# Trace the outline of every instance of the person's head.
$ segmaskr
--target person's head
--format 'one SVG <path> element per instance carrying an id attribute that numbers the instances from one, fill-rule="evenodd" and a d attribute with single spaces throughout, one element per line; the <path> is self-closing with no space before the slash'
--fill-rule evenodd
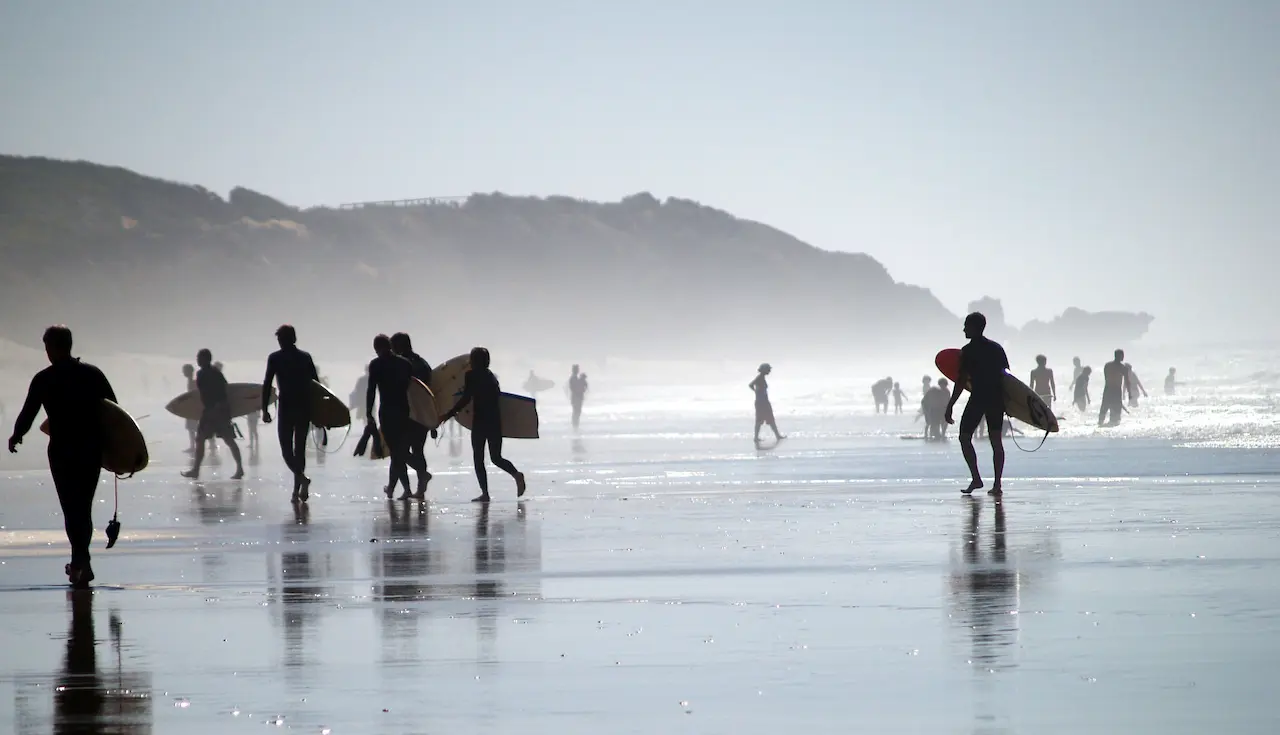
<path id="1" fill-rule="evenodd" d="M 197 356 L 197 364 L 201 369 L 210 367 L 212 362 L 212 354 L 210 350 L 205 348 L 198 351 Z"/>
<path id="2" fill-rule="evenodd" d="M 1125 353 L 1123 349 L 1117 349 L 1114 353 L 1114 357 L 1115 361 L 1120 362 L 1124 362 Z"/>
<path id="3" fill-rule="evenodd" d="M 1038 366 L 1042 368 L 1047 365 L 1047 357 L 1044 355 L 1037 355 L 1035 359 Z"/>
<path id="4" fill-rule="evenodd" d="M 574 364 L 571 371 L 574 375 L 578 374 L 580 368 L 578 364 Z"/>
<path id="5" fill-rule="evenodd" d="M 900 386 L 898 382 L 894 382 L 893 385 L 893 387 L 895 390 L 900 389 Z"/>
<path id="6" fill-rule="evenodd" d="M 1171 376 L 1176 374 L 1176 368 L 1170 366 L 1169 371 L 1169 375 L 1171 375 Z"/>
<path id="7" fill-rule="evenodd" d="M 1083 376 L 1087 376 L 1091 375 L 1092 369 L 1091 367 L 1087 366 L 1082 369 L 1082 374 Z"/>
<path id="8" fill-rule="evenodd" d="M 966 337 L 971 339 L 983 336 L 987 323 L 986 317 L 981 312 L 973 312 L 966 317 L 964 323 L 964 333 Z"/>
<path id="9" fill-rule="evenodd" d="M 766 363 L 762 363 L 758 370 L 760 374 L 766 375 L 770 374 L 772 369 L 770 364 Z"/>
<path id="10" fill-rule="evenodd" d="M 184 364 L 182 367 L 182 371 L 183 375 L 187 378 L 191 378 L 194 373 L 194 369 L 193 365 L 189 364 Z"/>
<path id="11" fill-rule="evenodd" d="M 937 382 L 938 387 L 944 390 L 948 387 L 949 381 L 945 378 L 939 378 L 938 383 Z"/>
<path id="12" fill-rule="evenodd" d="M 1081 359 L 1078 357 L 1074 357 L 1073 360 L 1073 366 L 1076 367 L 1080 367 L 1081 365 Z"/>
<path id="13" fill-rule="evenodd" d="M 296 330 L 292 325 L 284 324 L 279 327 L 275 333 L 279 344 L 281 348 L 292 347 L 297 345 L 297 337 Z"/>
<path id="14" fill-rule="evenodd" d="M 470 361 L 472 369 L 488 369 L 491 363 L 490 354 L 486 348 L 482 347 L 475 347 L 470 352 Z"/>
<path id="15" fill-rule="evenodd" d="M 66 325 L 55 325 L 47 328 L 43 336 L 43 341 L 48 359 L 52 362 L 62 359 L 70 358 L 73 345 L 73 338 L 71 330 Z"/>
<path id="16" fill-rule="evenodd" d="M 406 333 L 402 332 L 397 332 L 391 336 L 391 347 L 396 354 L 405 355 L 412 352 L 412 348 L 410 336 Z"/>
<path id="17" fill-rule="evenodd" d="M 374 338 L 373 345 L 376 354 L 380 357 L 386 356 L 392 353 L 392 347 L 390 338 L 384 334 L 379 334 Z"/>

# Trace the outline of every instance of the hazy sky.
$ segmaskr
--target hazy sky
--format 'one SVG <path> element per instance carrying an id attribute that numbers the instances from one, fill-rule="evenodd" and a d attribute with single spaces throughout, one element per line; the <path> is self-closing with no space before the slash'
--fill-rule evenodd
<path id="1" fill-rule="evenodd" d="M 1280 170 L 1280 1 L 1116 0 L 961 2 L 665 2 L 420 1 L 350 2 L 51 2 L 0 0 L 0 152 L 87 159 L 226 191 L 241 184 L 299 205 L 496 191 L 613 200 L 638 191 L 690 198 L 782 228 L 821 248 L 865 251 L 884 263 L 898 280 L 929 286 L 955 312 L 983 293 L 1001 297 L 1012 321 L 1049 317 L 1066 307 L 1145 309 L 1160 317 L 1151 337 L 1168 339 L 1207 327 L 1280 338 L 1277 237 Z"/>

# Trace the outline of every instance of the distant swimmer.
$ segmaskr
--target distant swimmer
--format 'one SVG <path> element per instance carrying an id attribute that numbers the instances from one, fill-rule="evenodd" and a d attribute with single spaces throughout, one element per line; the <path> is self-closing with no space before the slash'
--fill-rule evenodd
<path id="1" fill-rule="evenodd" d="M 546 390 L 554 386 L 553 382 L 536 376 L 534 371 L 530 370 L 527 378 L 523 386 L 524 390 L 531 396 L 536 397 L 537 394 Z"/>
<path id="2" fill-rule="evenodd" d="M 1176 387 L 1179 383 L 1176 379 L 1176 368 L 1170 367 L 1164 382 L 1164 391 L 1167 396 L 1171 396 L 1175 395 Z"/>
<path id="3" fill-rule="evenodd" d="M 894 382 L 892 395 L 893 395 L 895 414 L 903 414 L 903 403 L 906 397 L 906 396 L 898 382 Z"/>
<path id="4" fill-rule="evenodd" d="M 1114 354 L 1114 360 L 1104 365 L 1104 385 L 1098 422 L 1099 427 L 1108 424 L 1114 426 L 1120 423 L 1123 410 L 1123 398 L 1128 389 L 1128 371 L 1124 364 L 1124 350 L 1117 349 Z"/>
<path id="5" fill-rule="evenodd" d="M 948 397 L 948 389 L 949 381 L 945 378 L 939 378 L 937 386 L 928 389 L 921 402 L 921 410 L 926 420 L 926 440 L 939 441 L 945 439 L 946 424 L 944 419 Z"/>
<path id="6" fill-rule="evenodd" d="M 1047 405 L 1052 406 L 1053 401 L 1056 401 L 1056 384 L 1053 371 L 1047 367 L 1047 357 L 1043 355 L 1036 356 L 1037 367 L 1030 373 L 1030 387 Z"/>
<path id="7" fill-rule="evenodd" d="M 1091 402 L 1091 398 L 1088 390 L 1090 378 L 1092 371 L 1091 367 L 1086 366 L 1082 370 L 1080 374 L 1073 383 L 1074 387 L 1074 403 L 1078 410 L 1082 412 L 1086 411 Z"/>
<path id="8" fill-rule="evenodd" d="M 760 444 L 760 432 L 763 426 L 767 424 L 774 433 L 776 442 L 786 438 L 779 432 L 768 392 L 767 376 L 771 374 L 771 366 L 767 363 L 763 363 L 758 370 L 758 374 L 748 386 L 755 393 L 755 419 L 754 442 Z"/>
<path id="9" fill-rule="evenodd" d="M 366 420 L 365 407 L 365 399 L 368 389 L 368 366 L 366 363 L 365 372 L 357 381 L 354 388 L 349 397 L 348 407 L 355 415 L 358 420 Z"/>
<path id="10" fill-rule="evenodd" d="M 42 407 L 47 415 L 49 430 L 47 455 L 52 478 L 64 517 L 65 532 L 71 547 L 71 562 L 63 567 L 70 583 L 75 588 L 86 588 L 95 577 L 90 563 L 90 544 L 94 529 L 92 517 L 93 498 L 100 478 L 104 441 L 102 426 L 103 399 L 116 401 L 116 395 L 102 371 L 71 356 L 73 341 L 71 330 L 64 326 L 52 326 L 45 331 L 43 340 L 50 365 L 35 375 L 9 441 L 9 451 L 15 454 Z"/>
<path id="11" fill-rule="evenodd" d="M 1068 388 L 1069 392 L 1075 389 L 1076 383 L 1080 377 L 1084 369 L 1080 357 L 1074 357 L 1072 361 L 1073 363 L 1073 376 L 1072 381 Z"/>
<path id="12" fill-rule="evenodd" d="M 310 354 L 297 348 L 297 334 L 293 325 L 283 325 L 275 332 L 280 349 L 269 356 L 262 391 L 262 415 L 264 423 L 272 423 L 269 400 L 273 381 L 277 387 L 277 401 L 279 417 L 278 434 L 284 461 L 293 474 L 293 502 L 304 502 L 308 500 L 311 481 L 305 473 L 307 435 L 311 421 L 311 383 L 319 378 L 318 372 Z"/>
<path id="13" fill-rule="evenodd" d="M 205 452 L 205 442 L 214 438 L 222 439 L 227 445 L 238 468 L 231 479 L 241 479 L 244 475 L 240 451 L 235 439 L 226 380 L 222 372 L 213 366 L 211 350 L 201 349 L 197 355 L 198 371 L 196 375 L 196 381 L 203 407 L 197 430 L 196 450 L 191 470 L 182 473 L 183 478 L 198 479 Z"/>
<path id="14" fill-rule="evenodd" d="M 416 492 L 413 496 L 419 500 L 425 499 L 427 486 L 433 476 L 428 470 L 425 452 L 425 446 L 429 436 L 434 439 L 438 434 L 437 429 L 429 429 L 415 421 L 410 421 L 408 427 L 409 444 L 407 461 L 409 466 L 414 469 L 418 479 Z M 412 370 L 411 375 L 425 385 L 431 387 L 432 369 L 427 361 L 413 350 L 411 339 L 407 333 L 399 332 L 391 336 L 392 349 L 395 353 L 408 361 Z"/>
<path id="15" fill-rule="evenodd" d="M 876 413 L 879 414 L 882 409 L 885 414 L 889 414 L 889 405 L 890 395 L 893 389 L 894 383 L 891 377 L 876 382 L 872 387 L 872 391 Z"/>
<path id="16" fill-rule="evenodd" d="M 922 397 L 927 394 L 930 389 L 932 384 L 932 380 L 931 376 L 922 376 L 922 391 L 921 393 Z"/>
<path id="17" fill-rule="evenodd" d="M 366 396 L 366 413 L 368 417 L 368 425 L 376 431 L 380 427 L 390 455 L 389 481 L 384 491 L 389 498 L 394 495 L 396 483 L 402 484 L 405 498 L 411 497 L 408 474 L 408 457 L 410 441 L 410 409 L 408 401 L 409 383 L 413 370 L 408 360 L 394 353 L 391 340 L 383 333 L 375 337 L 373 344 L 377 356 L 369 363 L 369 383 Z M 377 421 L 373 419 L 375 398 L 380 395 Z"/>
<path id="18" fill-rule="evenodd" d="M 571 401 L 572 415 L 571 419 L 573 428 L 578 430 L 584 401 L 589 388 L 586 373 L 580 374 L 580 366 L 576 364 L 572 366 L 571 373 L 566 386 Z"/>
<path id="19" fill-rule="evenodd" d="M 442 422 L 451 419 L 469 404 L 473 406 L 471 435 L 474 467 L 481 493 L 473 502 L 489 502 L 488 478 L 485 466 L 485 448 L 487 444 L 491 461 L 515 480 L 517 488 L 517 497 L 523 497 L 526 490 L 525 476 L 508 460 L 502 456 L 503 439 L 500 408 L 501 389 L 499 381 L 489 368 L 491 361 L 489 351 L 481 346 L 471 349 L 470 358 L 471 367 L 464 377 L 463 393 L 452 409 L 442 418 Z"/>
<path id="20" fill-rule="evenodd" d="M 191 420 L 187 419 L 185 425 L 189 439 L 189 446 L 185 453 L 191 454 L 195 454 L 196 442 L 196 431 L 199 424 L 199 420 Z M 186 390 L 189 392 L 197 390 L 195 378 L 195 369 L 193 365 L 185 363 L 182 367 L 182 372 L 186 380 Z"/>
<path id="21" fill-rule="evenodd" d="M 960 421 L 960 441 L 963 455 L 971 473 L 971 484 L 963 491 L 966 495 L 983 486 L 973 442 L 973 436 L 980 422 L 985 421 L 993 451 L 994 483 L 988 494 L 999 497 L 1002 493 L 1002 480 L 1005 458 L 1002 438 L 1004 419 L 1004 375 L 1009 366 L 1006 353 L 999 344 L 984 337 L 986 318 L 978 311 L 967 316 L 964 323 L 964 334 L 971 341 L 962 348 L 958 379 L 946 408 L 945 421 L 949 424 L 953 423 L 953 410 L 965 384 L 969 384 L 970 396 Z"/>
<path id="22" fill-rule="evenodd" d="M 1144 387 L 1129 363 L 1125 363 L 1126 378 L 1129 406 L 1134 409 L 1139 406 L 1138 396 L 1140 391 L 1143 398 L 1148 397 Z"/>

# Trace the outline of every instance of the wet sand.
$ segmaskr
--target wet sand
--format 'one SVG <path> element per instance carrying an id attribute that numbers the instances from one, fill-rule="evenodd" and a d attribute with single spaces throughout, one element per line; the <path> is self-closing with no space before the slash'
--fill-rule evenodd
<path id="1" fill-rule="evenodd" d="M 258 733 L 266 722 L 297 732 L 688 733 L 861 732 L 1006 733 L 1273 733 L 1279 726 L 1272 673 L 1280 653 L 1280 476 L 1271 453 L 1197 451 L 1095 441 L 1064 442 L 1039 455 L 1010 454 L 1011 479 L 1004 502 L 959 496 L 958 449 L 895 441 L 854 443 L 794 437 L 773 451 L 754 452 L 740 440 L 711 437 L 553 439 L 507 446 L 531 478 L 530 498 L 517 504 L 510 481 L 491 467 L 494 501 L 487 509 L 467 502 L 476 489 L 468 466 L 439 447 L 429 503 L 386 501 L 379 493 L 385 467 L 341 454 L 314 468 L 313 500 L 301 511 L 289 505 L 272 437 L 264 433 L 264 455 L 244 482 L 225 481 L 230 459 L 202 484 L 181 480 L 176 459 L 121 485 L 124 535 L 110 552 L 94 537 L 95 590 L 72 594 L 61 585 L 67 546 L 46 472 L 11 473 L 0 480 L 0 651 L 0 732 Z M 103 482 L 96 519 L 100 529 L 110 517 L 110 482 Z"/>

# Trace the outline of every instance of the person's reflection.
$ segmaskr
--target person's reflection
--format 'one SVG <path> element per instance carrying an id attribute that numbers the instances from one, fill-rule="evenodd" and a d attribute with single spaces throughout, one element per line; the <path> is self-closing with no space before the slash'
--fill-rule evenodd
<path id="1" fill-rule="evenodd" d="M 1004 505 L 998 499 L 994 505 L 994 522 L 988 554 L 983 554 L 980 527 L 982 501 L 968 496 L 969 513 L 962 557 L 963 565 L 953 576 L 953 592 L 956 596 L 957 617 L 969 630 L 973 652 L 972 657 L 974 664 L 989 669 L 1012 667 L 1017 664 L 1002 662 L 1002 658 L 1011 650 L 1017 636 L 1018 571 L 1008 562 Z"/>
<path id="2" fill-rule="evenodd" d="M 450 466 L 458 466 L 461 462 L 463 450 L 463 442 L 460 437 L 450 436 L 448 440 L 448 454 L 451 459 Z"/>
<path id="3" fill-rule="evenodd" d="M 139 677 L 125 675 L 122 670 L 122 658 L 117 656 L 117 675 L 99 673 L 96 652 L 96 637 L 93 608 L 95 593 L 89 590 L 68 591 L 70 621 L 63 666 L 54 689 L 54 713 L 53 732 L 59 734 L 112 732 L 141 734 L 151 732 L 151 712 L 149 686 Z M 119 616 L 112 614 L 110 623 L 112 639 L 118 653 L 121 645 Z"/>
<path id="4" fill-rule="evenodd" d="M 427 580 L 434 571 L 435 556 L 428 535 L 428 512 L 426 504 L 412 504 L 407 500 L 387 500 L 388 516 L 375 524 L 375 533 L 381 538 L 374 551 L 374 599 L 381 603 L 380 620 L 385 656 L 395 659 L 415 655 L 402 644 L 415 638 L 418 632 L 418 617 L 404 603 L 433 599 L 433 589 Z"/>
<path id="5" fill-rule="evenodd" d="M 244 500 L 244 488 L 243 481 L 236 481 L 228 493 L 208 489 L 204 483 L 193 483 L 191 492 L 197 516 L 202 525 L 214 525 L 227 521 L 239 519 Z"/>
<path id="6" fill-rule="evenodd" d="M 280 599 L 284 629 L 285 656 L 284 665 L 290 668 L 305 666 L 306 635 L 309 629 L 314 628 L 318 612 L 315 606 L 325 595 L 325 589 L 319 584 L 323 579 L 323 570 L 313 564 L 312 554 L 306 545 L 310 541 L 309 522 L 310 509 L 307 504 L 297 503 L 292 505 L 294 515 L 293 522 L 284 525 L 282 537 L 283 545 L 294 549 L 281 554 L 281 578 Z"/>
<path id="7" fill-rule="evenodd" d="M 586 447 L 581 438 L 577 437 L 573 437 L 571 444 L 571 450 L 574 457 L 574 461 L 579 462 L 585 461 L 587 452 Z"/>
<path id="8" fill-rule="evenodd" d="M 505 571 L 506 562 L 505 535 L 500 529 L 496 537 L 492 537 L 489 516 L 489 504 L 485 503 L 480 506 L 477 517 L 474 538 L 475 584 L 474 596 L 478 603 L 477 616 L 478 628 L 477 632 L 482 644 L 482 659 L 486 662 L 497 661 L 491 646 L 496 639 L 497 629 L 496 622 L 498 605 L 495 601 L 502 593 L 502 584 L 498 576 Z M 523 508 L 523 501 L 518 505 Z"/>

